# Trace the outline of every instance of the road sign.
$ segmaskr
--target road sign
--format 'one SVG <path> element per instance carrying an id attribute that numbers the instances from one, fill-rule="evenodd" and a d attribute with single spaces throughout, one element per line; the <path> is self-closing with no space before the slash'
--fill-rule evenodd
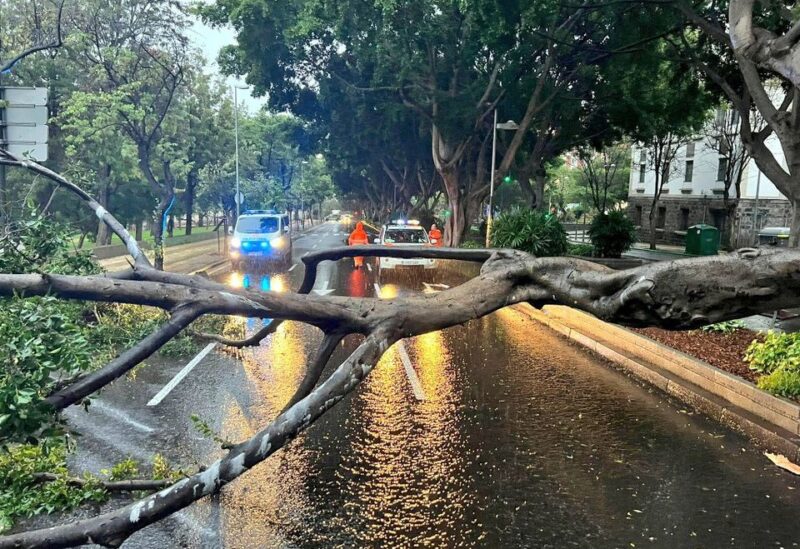
<path id="1" fill-rule="evenodd" d="M 241 205 L 244 201 L 244 195 L 242 192 L 238 192 L 238 194 L 235 194 L 234 199 L 237 204 Z"/>
<path id="2" fill-rule="evenodd" d="M 0 89 L 0 112 L 2 116 L 0 120 L 4 130 L 3 135 L 4 139 L 0 143 L 0 147 L 4 148 L 13 154 L 31 158 L 38 161 L 48 160 L 48 129 L 47 88 L 41 87 L 6 87 Z"/>

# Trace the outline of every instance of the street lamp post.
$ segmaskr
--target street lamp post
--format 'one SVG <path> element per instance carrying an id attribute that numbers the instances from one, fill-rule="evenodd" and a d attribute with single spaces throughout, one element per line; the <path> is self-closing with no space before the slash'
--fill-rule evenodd
<path id="1" fill-rule="evenodd" d="M 236 205 L 236 215 L 237 221 L 240 214 L 240 207 L 241 203 L 240 196 L 239 173 L 239 140 L 238 117 L 238 112 L 239 108 L 238 101 L 238 96 L 237 89 L 248 89 L 245 87 L 233 85 L 234 98 L 235 130 L 235 195 L 234 197 Z"/>
<path id="2" fill-rule="evenodd" d="M 487 217 L 486 239 L 485 244 L 487 248 L 490 246 L 491 234 L 493 219 L 493 198 L 495 182 L 496 162 L 496 145 L 497 129 L 510 130 L 516 130 L 520 127 L 511 119 L 504 123 L 498 124 L 497 119 L 497 108 L 494 109 L 493 124 L 492 161 L 490 180 L 490 186 L 489 209 Z"/>
<path id="3" fill-rule="evenodd" d="M 758 215 L 760 188 L 760 183 L 762 171 L 756 166 L 757 172 L 757 179 L 755 201 L 754 205 L 753 222 L 753 234 L 754 246 L 758 246 L 759 242 L 758 235 L 759 226 L 758 228 Z"/>

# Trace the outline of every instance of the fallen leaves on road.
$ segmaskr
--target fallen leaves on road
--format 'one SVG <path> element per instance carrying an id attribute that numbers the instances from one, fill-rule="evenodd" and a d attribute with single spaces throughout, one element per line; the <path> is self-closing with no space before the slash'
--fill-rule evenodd
<path id="1" fill-rule="evenodd" d="M 800 466 L 790 461 L 789 459 L 782 455 L 765 452 L 765 456 L 769 459 L 776 465 L 796 475 L 800 475 Z"/>

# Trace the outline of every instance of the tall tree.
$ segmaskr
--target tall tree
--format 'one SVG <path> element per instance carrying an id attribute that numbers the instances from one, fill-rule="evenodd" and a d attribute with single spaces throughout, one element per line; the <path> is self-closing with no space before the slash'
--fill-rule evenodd
<path id="1" fill-rule="evenodd" d="M 796 11 L 780 3 L 757 3 L 751 0 L 732 0 L 728 2 L 675 2 L 675 6 L 700 33 L 684 34 L 673 41 L 676 53 L 689 61 L 728 98 L 741 120 L 741 139 L 758 167 L 792 204 L 793 214 L 791 222 L 790 246 L 800 246 L 800 115 L 800 92 L 797 68 L 800 28 L 800 19 Z M 781 155 L 777 155 L 767 146 L 767 139 L 773 135 L 779 140 Z M 751 116 L 753 109 L 758 112 L 763 128 L 753 127 Z"/>
<path id="2" fill-rule="evenodd" d="M 188 53 L 187 40 L 182 32 L 188 27 L 186 17 L 179 4 L 166 0 L 130 0 L 123 2 L 107 0 L 94 0 L 83 3 L 76 19 L 77 35 L 74 50 L 80 61 L 96 80 L 96 86 L 115 95 L 120 119 L 120 127 L 136 146 L 139 167 L 152 192 L 158 200 L 152 225 L 156 268 L 163 268 L 163 231 L 168 211 L 174 206 L 175 197 L 174 148 L 165 138 L 165 123 L 184 79 Z"/>

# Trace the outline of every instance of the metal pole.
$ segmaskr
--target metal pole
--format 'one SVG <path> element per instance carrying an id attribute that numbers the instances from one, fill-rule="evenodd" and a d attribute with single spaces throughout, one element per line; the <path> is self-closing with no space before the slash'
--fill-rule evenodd
<path id="1" fill-rule="evenodd" d="M 493 124 L 492 160 L 490 180 L 490 186 L 489 209 L 487 219 L 486 239 L 485 246 L 490 247 L 491 234 L 493 219 L 493 199 L 495 175 L 496 155 L 497 114 L 497 108 L 494 109 Z"/>
<path id="2" fill-rule="evenodd" d="M 756 192 L 754 209 L 753 220 L 753 241 L 755 246 L 759 245 L 758 244 L 758 215 L 760 188 L 761 170 L 756 166 L 757 171 L 758 169 Z"/>
<path id="3" fill-rule="evenodd" d="M 235 108 L 235 192 L 236 214 L 237 220 L 240 215 L 239 176 L 239 152 L 238 119 L 238 98 L 237 87 L 233 85 Z"/>

